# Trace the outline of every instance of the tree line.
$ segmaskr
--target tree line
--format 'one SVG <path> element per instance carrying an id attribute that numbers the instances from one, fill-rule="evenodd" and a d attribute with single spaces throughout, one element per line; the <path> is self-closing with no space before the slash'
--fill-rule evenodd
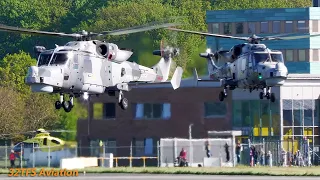
<path id="1" fill-rule="evenodd" d="M 207 31 L 206 16 L 206 10 L 245 9 L 261 8 L 308 7 L 312 5 L 312 0 L 196 0 L 94 0 L 57 0 L 53 1 L 39 0 L 1 0 L 0 5 L 0 24 L 39 30 L 71 33 L 83 30 L 95 32 L 107 31 L 145 24 L 151 22 L 167 20 L 173 21 L 178 18 L 181 24 L 180 28 L 198 31 Z M 74 39 L 57 37 L 37 36 L 16 33 L 0 32 L 0 115 L 1 121 L 0 134 L 15 133 L 35 130 L 39 128 L 76 130 L 76 123 L 79 118 L 85 118 L 87 114 L 85 106 L 76 100 L 74 109 L 69 113 L 55 110 L 54 103 L 60 96 L 40 93 L 32 93 L 29 86 L 23 84 L 29 66 L 36 64 L 36 57 L 32 50 L 35 45 L 39 45 L 54 49 L 55 44 L 62 45 Z M 195 66 L 201 75 L 206 72 L 206 63 L 197 55 L 206 49 L 206 39 L 199 36 L 174 32 L 161 29 L 137 34 L 103 37 L 107 41 L 115 43 L 120 47 L 135 49 L 131 60 L 146 66 L 154 65 L 159 59 L 152 55 L 152 51 L 160 48 L 160 41 L 180 48 L 180 56 L 175 60 L 176 64 L 182 66 L 185 72 L 184 77 L 190 76 Z M 75 133 L 68 136 L 75 140 Z M 21 136 L 14 136 L 15 139 L 21 139 Z"/>

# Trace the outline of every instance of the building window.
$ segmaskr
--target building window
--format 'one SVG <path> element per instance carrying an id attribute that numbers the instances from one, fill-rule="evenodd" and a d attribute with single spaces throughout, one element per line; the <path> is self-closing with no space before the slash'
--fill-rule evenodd
<path id="1" fill-rule="evenodd" d="M 171 116 L 171 104 L 167 103 L 155 103 L 153 104 L 149 103 L 145 103 L 143 104 L 139 103 L 137 104 L 136 105 L 135 118 L 138 119 L 169 119 Z"/>
<path id="2" fill-rule="evenodd" d="M 224 34 L 231 34 L 231 26 L 232 28 L 231 24 L 232 23 L 224 23 Z"/>
<path id="3" fill-rule="evenodd" d="M 319 53 L 318 49 L 312 49 L 313 53 L 313 57 L 312 60 L 315 61 L 319 61 Z"/>
<path id="4" fill-rule="evenodd" d="M 157 139 L 152 138 L 148 137 L 150 138 L 138 139 L 134 138 L 132 139 L 133 153 L 134 156 L 151 156 L 155 154 L 156 154 L 156 147 L 157 147 L 156 143 Z"/>
<path id="5" fill-rule="evenodd" d="M 298 21 L 298 31 L 301 32 L 307 32 L 307 30 L 308 30 L 306 25 L 306 21 Z"/>
<path id="6" fill-rule="evenodd" d="M 145 146 L 144 144 L 144 140 L 139 140 L 135 138 L 134 137 L 132 141 L 133 151 L 134 151 L 133 154 L 135 156 L 144 156 L 144 150 Z"/>
<path id="7" fill-rule="evenodd" d="M 213 23 L 212 26 L 212 33 L 217 34 L 219 34 L 219 23 Z"/>
<path id="8" fill-rule="evenodd" d="M 248 32 L 249 34 L 253 34 L 257 32 L 256 31 L 255 24 L 257 24 L 253 22 L 249 22 L 248 25 Z"/>
<path id="9" fill-rule="evenodd" d="M 103 103 L 94 103 L 93 106 L 93 118 L 97 120 L 102 119 L 103 119 Z"/>
<path id="10" fill-rule="evenodd" d="M 289 61 L 293 61 L 293 50 L 286 50 L 286 59 L 284 60 Z"/>
<path id="11" fill-rule="evenodd" d="M 273 33 L 280 33 L 280 21 L 273 21 Z"/>
<path id="12" fill-rule="evenodd" d="M 227 105 L 223 102 L 206 102 L 204 103 L 205 109 L 205 117 L 221 117 L 225 116 L 227 111 L 226 106 Z"/>
<path id="13" fill-rule="evenodd" d="M 144 149 L 145 155 L 152 155 L 155 153 L 153 152 L 154 146 L 153 139 L 151 138 L 146 138 L 145 140 L 145 144 Z"/>
<path id="14" fill-rule="evenodd" d="M 236 34 L 243 34 L 243 23 L 236 23 Z"/>
<path id="15" fill-rule="evenodd" d="M 116 104 L 114 103 L 105 103 L 104 106 L 104 116 L 103 114 L 104 119 L 112 119 L 116 117 Z"/>
<path id="16" fill-rule="evenodd" d="M 306 61 L 306 54 L 305 50 L 298 50 L 298 57 L 299 59 L 297 60 L 302 61 Z"/>
<path id="17" fill-rule="evenodd" d="M 111 138 L 103 142 L 105 147 L 105 152 L 107 153 L 111 153 L 115 156 L 117 152 L 117 144 L 115 139 L 111 139 Z"/>
<path id="18" fill-rule="evenodd" d="M 285 21 L 285 32 L 288 33 L 292 33 L 293 31 L 293 21 Z"/>
<path id="19" fill-rule="evenodd" d="M 262 22 L 260 23 L 261 27 L 261 31 L 260 29 L 261 33 L 268 33 L 268 22 Z"/>

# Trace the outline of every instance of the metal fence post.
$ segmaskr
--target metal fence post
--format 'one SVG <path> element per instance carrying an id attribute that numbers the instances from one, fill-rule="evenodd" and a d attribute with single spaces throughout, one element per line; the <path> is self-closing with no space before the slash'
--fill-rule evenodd
<path id="1" fill-rule="evenodd" d="M 5 140 L 5 168 L 9 167 L 7 166 L 8 158 L 8 154 L 7 156 L 8 151 L 7 147 L 7 143 Z M 11 153 L 11 148 L 10 151 Z"/>
<path id="2" fill-rule="evenodd" d="M 105 143 L 103 143 L 103 157 L 102 166 L 105 167 L 105 159 L 106 161 L 105 153 L 106 155 L 105 147 Z M 110 158 L 109 162 L 111 160 Z"/>
<path id="3" fill-rule="evenodd" d="M 20 146 L 21 146 L 20 153 L 20 168 L 22 168 L 22 160 L 23 154 L 22 153 L 23 149 L 22 151 L 22 145 L 24 143 L 20 143 L 22 144 Z"/>
<path id="4" fill-rule="evenodd" d="M 51 160 L 50 155 L 50 145 L 49 143 L 48 150 L 48 167 L 50 167 Z"/>
<path id="5" fill-rule="evenodd" d="M 35 166 L 35 150 L 34 149 L 35 147 L 33 142 L 33 149 L 32 147 L 33 155 L 33 169 Z"/>
<path id="6" fill-rule="evenodd" d="M 263 148 L 262 146 L 263 151 L 262 158 L 263 158 L 263 162 L 262 162 L 264 166 L 265 164 L 265 154 L 266 150 L 265 143 L 265 138 L 263 138 Z"/>
<path id="7" fill-rule="evenodd" d="M 130 167 L 132 167 L 132 142 L 131 140 L 130 149 L 130 155 L 129 159 Z"/>
<path id="8" fill-rule="evenodd" d="M 157 141 L 157 166 L 160 167 L 160 143 L 161 142 Z"/>

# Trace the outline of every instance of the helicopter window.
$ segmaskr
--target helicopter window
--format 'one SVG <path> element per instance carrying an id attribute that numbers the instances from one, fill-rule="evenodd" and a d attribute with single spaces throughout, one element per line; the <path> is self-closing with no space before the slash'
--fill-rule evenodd
<path id="1" fill-rule="evenodd" d="M 256 64 L 260 62 L 264 62 L 265 61 L 269 58 L 269 54 L 267 53 L 254 53 L 254 59 Z"/>
<path id="2" fill-rule="evenodd" d="M 47 138 L 44 138 L 43 141 L 43 145 L 47 145 Z"/>
<path id="3" fill-rule="evenodd" d="M 50 64 L 53 65 L 53 64 L 56 65 L 61 65 L 65 64 L 68 59 L 68 54 L 66 53 L 55 53 L 53 56 L 52 60 Z"/>
<path id="4" fill-rule="evenodd" d="M 251 34 L 255 33 L 256 32 L 255 29 L 255 25 L 256 27 L 255 22 L 249 22 L 248 25 L 248 33 Z"/>
<path id="5" fill-rule="evenodd" d="M 48 65 L 49 64 L 51 56 L 53 55 L 51 54 L 40 54 L 40 56 L 38 62 L 38 68 L 39 66 Z"/>
<path id="6" fill-rule="evenodd" d="M 60 144 L 60 142 L 54 139 L 52 139 L 51 142 L 56 144 Z"/>
<path id="7" fill-rule="evenodd" d="M 275 54 L 271 53 L 271 58 L 272 62 L 283 62 L 283 55 L 281 54 Z"/>

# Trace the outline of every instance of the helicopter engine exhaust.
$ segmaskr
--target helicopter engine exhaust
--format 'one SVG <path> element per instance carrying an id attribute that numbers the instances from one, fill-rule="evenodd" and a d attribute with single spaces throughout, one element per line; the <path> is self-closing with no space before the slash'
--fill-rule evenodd
<path id="1" fill-rule="evenodd" d="M 97 46 L 97 50 L 96 50 L 98 54 L 110 60 L 111 61 L 118 63 L 121 63 L 128 60 L 131 56 L 134 53 L 130 50 L 124 49 L 119 49 L 119 48 L 116 44 L 110 43 L 102 43 L 95 45 Z"/>

